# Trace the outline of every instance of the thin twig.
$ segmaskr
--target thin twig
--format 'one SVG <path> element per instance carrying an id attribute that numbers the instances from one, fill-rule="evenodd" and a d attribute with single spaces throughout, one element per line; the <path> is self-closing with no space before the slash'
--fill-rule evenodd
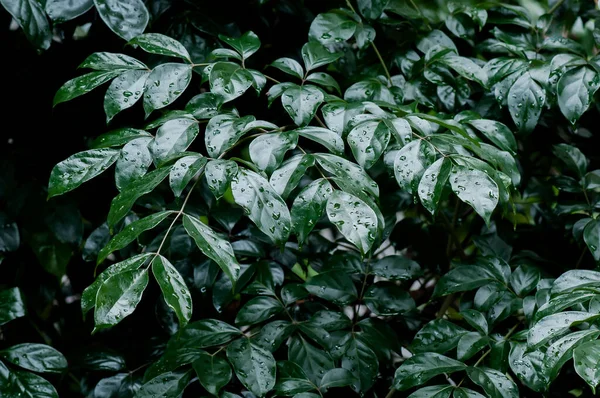
<path id="1" fill-rule="evenodd" d="M 555 12 L 564 2 L 566 0 L 559 0 L 548 10 L 547 14 L 551 14 Z"/>

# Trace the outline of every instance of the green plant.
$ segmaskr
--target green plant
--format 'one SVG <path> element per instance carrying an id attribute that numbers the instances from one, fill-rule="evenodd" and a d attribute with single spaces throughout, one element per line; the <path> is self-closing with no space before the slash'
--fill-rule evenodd
<path id="1" fill-rule="evenodd" d="M 48 199 L 65 194 L 114 166 L 117 194 L 112 201 L 106 223 L 93 231 L 84 245 L 86 257 L 96 257 L 95 281 L 81 292 L 81 310 L 89 317 L 93 309 L 94 335 L 117 335 L 114 326 L 132 321 L 137 307 L 161 290 L 156 312 L 164 331 L 140 368 L 101 379 L 89 397 L 174 397 L 206 393 L 228 398 L 238 396 L 334 396 L 344 389 L 368 396 L 457 397 L 581 396 L 600 385 L 597 369 L 600 362 L 600 272 L 593 270 L 600 258 L 599 180 L 593 143 L 594 96 L 600 84 L 600 30 L 594 28 L 596 5 L 560 0 L 547 5 L 527 1 L 520 5 L 492 2 L 433 2 L 362 0 L 337 4 L 311 21 L 306 44 L 272 60 L 253 31 L 213 37 L 216 45 L 205 58 L 194 56 L 196 47 L 159 33 L 131 35 L 128 45 L 150 54 L 144 62 L 127 54 L 93 53 L 80 66 L 92 70 L 67 82 L 55 93 L 54 106 L 76 98 L 110 82 L 103 100 L 107 123 L 112 124 L 119 114 L 141 102 L 146 121 L 109 131 L 90 143 L 90 148 L 57 164 L 50 175 Z M 0 376 L 0 390 L 11 374 L 24 374 L 7 368 Z M 567 377 L 567 387 L 553 381 Z"/>

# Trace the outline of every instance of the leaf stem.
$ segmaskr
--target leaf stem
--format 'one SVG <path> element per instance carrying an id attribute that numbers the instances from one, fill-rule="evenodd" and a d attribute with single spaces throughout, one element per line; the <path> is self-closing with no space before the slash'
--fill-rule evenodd
<path id="1" fill-rule="evenodd" d="M 417 12 L 421 18 L 422 18 L 425 23 L 426 27 L 430 30 L 432 29 L 429 23 L 420 9 L 414 2 L 413 0 L 409 0 L 409 1 L 413 7 Z"/>
<path id="2" fill-rule="evenodd" d="M 262 74 L 266 77 L 265 78 L 277 84 L 278 84 L 281 82 L 265 74 Z"/>

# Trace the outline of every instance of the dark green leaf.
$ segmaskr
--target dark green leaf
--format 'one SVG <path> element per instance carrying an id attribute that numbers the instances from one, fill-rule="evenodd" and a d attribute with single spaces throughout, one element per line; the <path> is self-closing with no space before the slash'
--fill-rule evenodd
<path id="1" fill-rule="evenodd" d="M 253 325 L 264 321 L 270 318 L 280 312 L 284 309 L 280 301 L 270 297 L 255 297 L 246 303 L 238 312 L 235 322 L 239 325 Z"/>
<path id="2" fill-rule="evenodd" d="M 444 157 L 439 159 L 432 164 L 424 171 L 419 183 L 417 190 L 419 196 L 422 204 L 430 213 L 435 214 L 445 186 L 448 180 L 453 165 L 449 159 Z"/>
<path id="3" fill-rule="evenodd" d="M 228 362 L 221 357 L 203 352 L 197 360 L 193 364 L 194 369 L 202 386 L 211 394 L 218 395 L 220 389 L 221 389 L 228 384 L 232 376 L 231 368 Z"/>
<path id="4" fill-rule="evenodd" d="M 452 359 L 432 352 L 414 355 L 403 362 L 401 366 L 396 370 L 394 380 L 394 388 L 402 391 L 423 384 L 435 376 L 446 373 L 452 373 L 458 371 L 464 370 L 468 367 L 461 362 Z"/>
<path id="5" fill-rule="evenodd" d="M 245 338 L 241 338 L 229 344 L 227 348 L 227 357 L 231 363 L 238 378 L 246 388 L 256 395 L 261 397 L 274 388 L 276 373 L 276 364 L 272 354 Z"/>
<path id="6" fill-rule="evenodd" d="M 304 126 L 309 124 L 314 117 L 319 106 L 324 101 L 324 95 L 316 86 L 310 85 L 303 85 L 301 86 L 294 86 L 285 90 L 282 95 L 282 103 L 286 111 L 297 126 Z"/>
<path id="7" fill-rule="evenodd" d="M 332 271 L 313 276 L 303 285 L 310 293 L 324 299 L 340 305 L 348 304 L 356 300 L 357 296 L 356 288 L 350 277 L 345 274 L 338 272 Z"/>
<path id="8" fill-rule="evenodd" d="M 87 57 L 81 65 L 79 65 L 79 68 L 86 68 L 104 71 L 137 69 L 148 69 L 146 65 L 134 58 L 123 54 L 103 52 L 97 52 Z M 57 2 L 62 0 L 56 0 Z"/>
<path id="9" fill-rule="evenodd" d="M 286 152 L 295 148 L 298 141 L 298 134 L 294 131 L 283 132 L 260 135 L 251 142 L 249 146 L 249 151 L 251 159 L 258 169 L 270 174 L 280 165 Z"/>
<path id="10" fill-rule="evenodd" d="M 321 13 L 312 21 L 309 31 L 309 38 L 318 41 L 323 44 L 330 44 L 347 40 L 352 37 L 356 29 L 356 22 L 344 14 L 335 12 Z"/>
<path id="11" fill-rule="evenodd" d="M 149 381 L 142 386 L 139 391 L 135 394 L 135 398 L 150 398 L 159 396 L 165 398 L 175 398 L 180 397 L 184 390 L 187 386 L 191 378 L 191 371 L 182 371 L 170 372 L 159 375 Z"/>
<path id="12" fill-rule="evenodd" d="M 240 138 L 248 131 L 247 126 L 256 119 L 252 116 L 247 116 L 240 118 L 227 114 L 223 114 L 211 118 L 206 128 L 205 135 L 205 144 L 209 155 L 213 157 L 218 157 L 235 145 Z"/>
<path id="13" fill-rule="evenodd" d="M 303 60 L 307 73 L 312 70 L 322 66 L 326 65 L 335 61 L 343 55 L 340 53 L 332 53 L 320 43 L 315 41 L 310 41 L 302 47 L 301 53 Z"/>
<path id="14" fill-rule="evenodd" d="M 192 65 L 177 63 L 165 63 L 154 68 L 148 77 L 145 85 L 144 92 L 143 105 L 147 118 L 154 110 L 164 108 L 176 100 L 180 96 L 190 83 L 192 75 Z"/>
<path id="15" fill-rule="evenodd" d="M 279 58 L 269 65 L 272 66 L 292 76 L 302 79 L 304 76 L 304 71 L 301 65 L 296 61 L 290 58 Z"/>
<path id="16" fill-rule="evenodd" d="M 152 163 L 152 157 L 148 145 L 151 141 L 151 137 L 137 138 L 127 143 L 122 149 L 118 158 L 115 169 L 115 182 L 119 190 L 123 190 L 132 182 L 146 174 L 149 167 Z"/>
<path id="17" fill-rule="evenodd" d="M 560 337 L 568 332 L 571 326 L 597 319 L 600 315 L 596 314 L 591 314 L 586 312 L 576 311 L 567 311 L 547 316 L 536 323 L 533 326 L 529 331 L 527 337 L 527 343 L 530 351 L 541 346 L 547 342 L 555 338 Z"/>
<path id="18" fill-rule="evenodd" d="M 149 20 L 149 13 L 142 0 L 94 0 L 94 3 L 100 16 L 107 26 L 115 33 L 126 40 L 130 40 L 144 32 Z"/>
<path id="19" fill-rule="evenodd" d="M 435 352 L 440 353 L 444 353 L 456 347 L 460 339 L 467 331 L 451 322 L 441 319 L 437 319 L 428 323 L 418 331 L 411 345 L 415 353 Z"/>
<path id="20" fill-rule="evenodd" d="M 235 63 L 229 62 L 219 62 L 214 65 L 210 71 L 209 79 L 211 92 L 219 95 L 223 98 L 223 102 L 229 102 L 245 93 L 252 85 L 253 79 L 253 75 L 247 70 Z"/>
<path id="21" fill-rule="evenodd" d="M 388 316 L 397 315 L 411 310 L 415 308 L 415 303 L 410 294 L 396 284 L 381 282 L 377 282 L 367 289 L 363 298 L 365 303 L 374 314 L 382 316 Z"/>
<path id="22" fill-rule="evenodd" d="M 543 107 L 546 101 L 546 95 L 544 90 L 533 78 L 530 73 L 525 73 L 513 84 L 508 93 L 508 107 L 513 120 L 518 130 L 524 132 L 531 132 L 537 124 Z"/>
<path id="23" fill-rule="evenodd" d="M 151 72 L 144 70 L 129 70 L 124 72 L 117 78 L 112 81 L 105 95 L 104 102 L 104 108 L 107 118 L 107 123 L 111 121 L 114 116 L 120 112 L 132 106 L 142 97 L 142 93 L 146 84 L 147 79 Z"/>
<path id="24" fill-rule="evenodd" d="M 229 187 L 233 178 L 238 172 L 238 165 L 234 161 L 228 160 L 211 160 L 206 165 L 205 172 L 206 180 L 211 191 L 212 191 L 216 198 L 223 196 Z"/>
<path id="25" fill-rule="evenodd" d="M 0 4 L 8 11 L 23 30 L 28 39 L 34 47 L 45 50 L 49 48 L 52 40 L 52 33 L 43 8 L 43 4 L 35 0 L 1 0 Z"/>
<path id="26" fill-rule="evenodd" d="M 473 367 L 467 369 L 467 373 L 472 381 L 483 388 L 487 395 L 491 398 L 519 398 L 519 392 L 515 383 L 504 374 L 494 369 L 486 368 L 477 368 Z"/>
<path id="27" fill-rule="evenodd" d="M 150 134 L 143 130 L 136 129 L 130 128 L 124 128 L 120 129 L 117 129 L 101 135 L 94 140 L 90 146 L 90 147 L 94 149 L 105 148 L 116 146 L 122 146 L 135 139 L 140 138 L 148 137 L 152 137 Z"/>
<path id="28" fill-rule="evenodd" d="M 583 235 L 584 240 L 591 252 L 593 256 L 596 261 L 600 261 L 600 220 L 591 220 L 585 227 Z"/>
<path id="29" fill-rule="evenodd" d="M 9 362 L 20 367 L 36 372 L 45 372 L 60 373 L 67 368 L 67 362 L 65 358 L 60 352 L 53 348 L 43 344 L 25 343 L 12 346 L 0 352 L 0 356 Z"/>
<path id="30" fill-rule="evenodd" d="M 178 318 L 181 327 L 185 326 L 191 318 L 192 314 L 192 301 L 191 294 L 182 276 L 177 270 L 167 259 L 159 255 L 152 260 L 152 270 L 155 278 L 163 294 L 163 297 L 168 306 L 174 311 Z"/>
<path id="31" fill-rule="evenodd" d="M 160 55 L 178 57 L 191 62 L 189 53 L 181 43 L 167 36 L 156 33 L 146 33 L 138 36 L 129 41 L 129 45 L 138 45 L 147 52 Z"/>
<path id="32" fill-rule="evenodd" d="M 326 206 L 327 201 L 333 191 L 331 184 L 325 179 L 319 179 L 314 181 L 302 190 L 295 199 L 291 211 L 291 216 L 293 231 L 297 235 L 299 244 L 302 245 L 306 240 L 316 224 L 322 216 Z"/>
<path id="33" fill-rule="evenodd" d="M 293 336 L 288 343 L 288 356 L 289 360 L 299 365 L 300 367 L 306 374 L 313 384 L 318 385 L 324 374 L 335 367 L 333 361 L 329 355 L 322 350 L 316 348 L 302 337 L 300 336 Z"/>
<path id="34" fill-rule="evenodd" d="M 411 193 L 416 193 L 418 190 L 418 184 L 424 172 L 435 160 L 435 155 L 433 147 L 428 142 L 420 140 L 416 140 L 410 142 L 399 150 L 395 156 L 394 165 L 394 173 L 397 181 L 401 189 L 406 190 Z"/>
<path id="35" fill-rule="evenodd" d="M 369 390 L 374 384 L 378 371 L 379 366 L 377 358 L 375 354 L 367 345 L 357 338 L 352 338 L 346 348 L 346 350 L 342 358 L 342 367 L 350 371 L 356 382 L 350 385 L 354 392 L 363 393 Z"/>
<path id="36" fill-rule="evenodd" d="M 181 195 L 183 191 L 192 179 L 194 179 L 207 163 L 207 159 L 200 155 L 190 155 L 179 159 L 174 165 L 169 176 L 169 182 L 175 196 L 177 197 Z"/>
<path id="37" fill-rule="evenodd" d="M 190 100 L 186 105 L 185 110 L 193 115 L 197 119 L 209 119 L 217 115 L 218 111 L 221 106 L 223 102 L 223 98 L 215 93 L 206 92 L 197 95 Z"/>
<path id="38" fill-rule="evenodd" d="M 596 393 L 596 388 L 600 381 L 600 374 L 598 365 L 600 361 L 600 343 L 597 339 L 583 344 L 579 346 L 574 350 L 573 355 L 575 369 L 577 373 L 591 388 L 594 394 Z"/>
<path id="39" fill-rule="evenodd" d="M 45 10 L 49 18 L 58 23 L 67 21 L 75 18 L 90 10 L 94 4 L 92 0 L 72 0 L 68 1 L 60 0 L 47 0 L 45 6 Z"/>
<path id="40" fill-rule="evenodd" d="M 257 35 L 253 31 L 248 31 L 238 38 L 233 38 L 221 35 L 219 35 L 219 38 L 237 51 L 241 55 L 243 59 L 246 59 L 256 52 L 260 47 L 261 43 Z"/>
<path id="41" fill-rule="evenodd" d="M 297 155 L 288 159 L 276 170 L 272 174 L 269 180 L 270 184 L 274 189 L 283 199 L 287 199 L 289 195 L 298 185 L 310 167 L 314 166 L 315 160 L 312 155 Z"/>
<path id="42" fill-rule="evenodd" d="M 186 150 L 196 137 L 199 131 L 199 127 L 196 121 L 186 118 L 181 118 L 168 121 L 159 128 L 154 139 L 149 145 L 150 150 L 154 159 L 155 164 L 159 166 L 175 155 Z"/>
<path id="43" fill-rule="evenodd" d="M 19 288 L 15 287 L 10 289 L 0 290 L 0 326 L 14 319 L 25 316 L 25 306 L 21 292 Z"/>
<path id="44" fill-rule="evenodd" d="M 499 193 L 499 188 L 495 181 L 486 173 L 482 171 L 461 166 L 453 166 L 451 174 L 449 178 L 454 193 L 465 203 L 469 205 L 489 224 L 491 216 L 498 203 Z"/>

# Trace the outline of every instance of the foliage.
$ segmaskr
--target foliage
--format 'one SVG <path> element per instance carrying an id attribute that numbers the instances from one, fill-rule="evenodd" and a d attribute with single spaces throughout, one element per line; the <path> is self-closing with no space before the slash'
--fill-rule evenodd
<path id="1" fill-rule="evenodd" d="M 149 345 L 138 367 L 127 367 L 123 353 L 111 351 L 109 343 L 85 359 L 69 392 L 89 397 L 267 396 L 320 397 L 352 391 L 362 396 L 462 397 L 581 396 L 600 385 L 600 272 L 594 269 L 600 259 L 599 170 L 595 169 L 591 121 L 597 112 L 596 92 L 600 85 L 600 30 L 594 28 L 595 5 L 561 0 L 549 3 L 435 2 L 361 0 L 329 5 L 309 20 L 306 43 L 273 59 L 254 30 L 223 32 L 197 23 L 197 34 L 213 47 L 200 49 L 186 34 L 145 32 L 149 13 L 142 2 L 69 2 L 68 13 L 63 2 L 46 2 L 45 11 L 55 21 L 72 19 L 93 7 L 110 29 L 128 41 L 127 54 L 97 51 L 79 65 L 88 71 L 63 84 L 53 99 L 56 107 L 106 85 L 104 108 L 107 124 L 113 128 L 53 168 L 46 193 L 50 204 L 113 167 L 116 191 L 104 224 L 87 227 L 83 243 L 81 219 L 72 206 L 61 205 L 47 217 L 48 232 L 30 235 L 28 242 L 46 272 L 63 278 L 74 249 L 80 249 L 93 282 L 80 291 L 81 310 L 93 325 L 93 339 L 120 339 L 149 313 L 137 309 L 150 301 L 156 310 Z M 0 390 L 9 396 L 58 397 L 55 387 L 36 373 L 71 372 L 64 356 L 46 344 L 23 343 L 0 350 Z M 48 48 L 49 26 L 39 2 L 2 0 L 36 47 Z M 0 290 L 0 322 L 10 328 L 28 307 L 18 286 Z M 8 254 L 20 248 L 20 227 L 7 216 L 0 233 L 0 250 Z M 311 8 L 274 0 L 253 5 L 266 14 Z M 121 119 L 139 107 L 145 118 Z"/>

